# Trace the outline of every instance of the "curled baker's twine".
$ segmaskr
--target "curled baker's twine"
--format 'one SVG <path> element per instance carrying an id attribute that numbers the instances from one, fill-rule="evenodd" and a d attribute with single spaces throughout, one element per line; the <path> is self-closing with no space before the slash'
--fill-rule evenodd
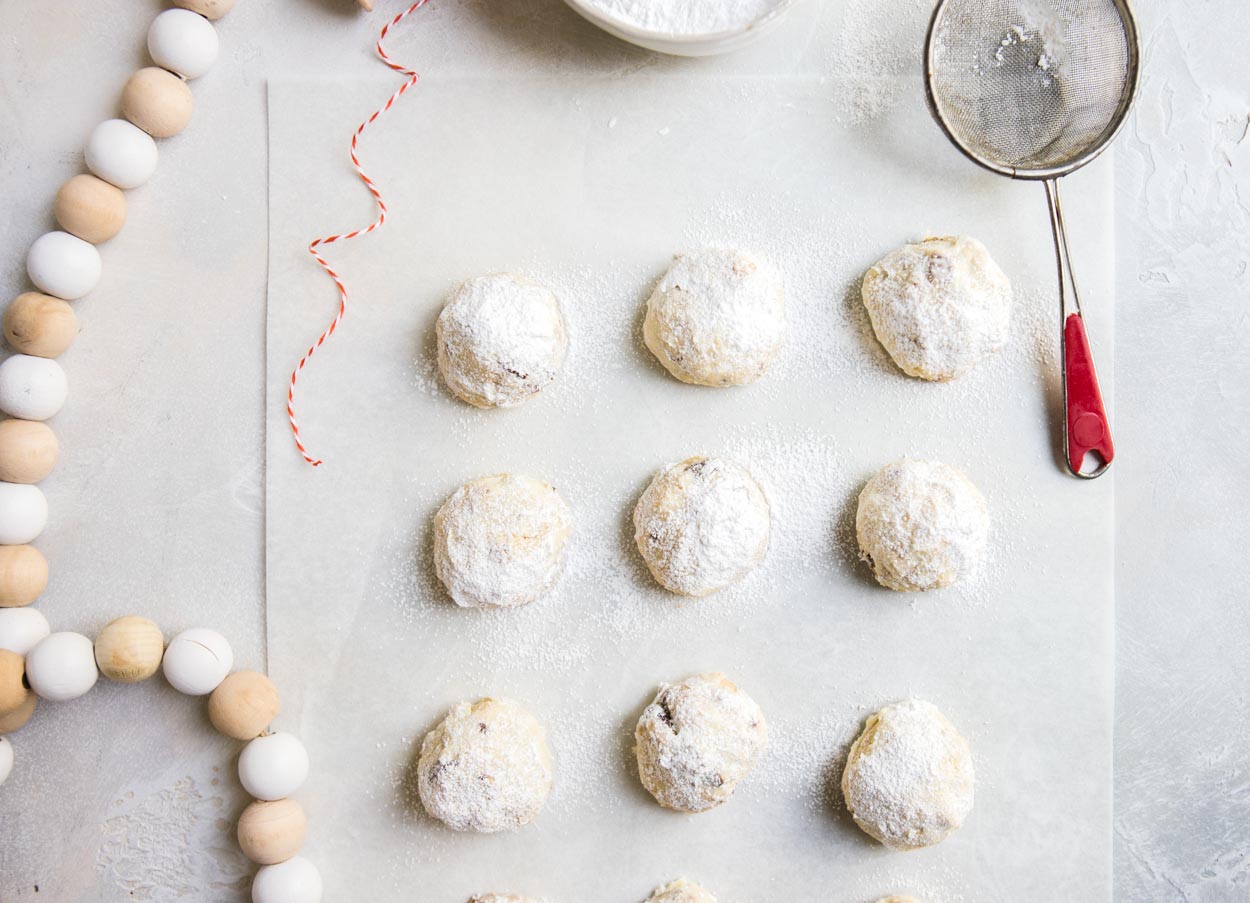
<path id="1" fill-rule="evenodd" d="M 315 468 L 324 462 L 309 453 L 303 441 L 295 411 L 295 391 L 299 375 L 316 351 L 335 333 L 347 310 L 349 294 L 344 281 L 318 249 L 322 246 L 366 235 L 380 228 L 386 221 L 387 206 L 377 185 L 366 173 L 358 159 L 358 141 L 365 129 L 393 106 L 419 79 L 417 73 L 392 59 L 385 50 L 384 43 L 390 29 L 429 1 L 417 0 L 382 28 L 376 47 L 377 54 L 388 67 L 406 77 L 406 81 L 390 96 L 384 105 L 372 113 L 353 133 L 350 144 L 350 159 L 357 174 L 375 200 L 378 212 L 377 218 L 366 227 L 343 234 L 336 234 L 311 241 L 308 251 L 339 289 L 339 306 L 334 319 L 309 348 L 292 371 L 287 392 L 287 414 L 296 447 L 306 462 Z"/>

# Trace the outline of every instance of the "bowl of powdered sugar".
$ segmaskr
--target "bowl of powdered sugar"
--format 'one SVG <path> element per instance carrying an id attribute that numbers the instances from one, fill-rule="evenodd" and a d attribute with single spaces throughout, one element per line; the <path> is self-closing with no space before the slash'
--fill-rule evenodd
<path id="1" fill-rule="evenodd" d="M 570 6 L 588 20 L 621 39 L 658 52 L 690 56 L 705 56 L 732 50 L 752 40 L 778 21 L 798 0 L 566 0 Z"/>

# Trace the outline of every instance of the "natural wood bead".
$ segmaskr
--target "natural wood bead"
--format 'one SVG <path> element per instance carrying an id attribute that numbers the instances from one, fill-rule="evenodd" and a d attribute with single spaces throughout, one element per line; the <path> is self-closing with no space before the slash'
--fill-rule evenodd
<path id="1" fill-rule="evenodd" d="M 172 5 L 195 12 L 211 20 L 219 19 L 231 10 L 236 0 L 174 0 Z"/>
<path id="2" fill-rule="evenodd" d="M 260 865 L 271 865 L 291 859 L 302 847 L 306 837 L 306 816 L 301 806 L 295 800 L 287 798 L 274 801 L 254 801 L 245 808 L 238 821 L 237 835 L 241 850 L 248 859 Z"/>
<path id="3" fill-rule="evenodd" d="M 122 190 L 93 175 L 79 174 L 72 177 L 61 186 L 55 198 L 53 210 L 55 218 L 64 230 L 86 241 L 96 244 L 109 240 L 121 230 L 126 218 L 126 200 Z"/>
<path id="4" fill-rule="evenodd" d="M 42 422 L 17 419 L 0 420 L 0 481 L 15 483 L 37 483 L 46 477 L 54 467 L 58 454 L 58 441 L 51 428 Z"/>
<path id="5" fill-rule="evenodd" d="M 221 734 L 240 740 L 251 740 L 261 735 L 276 717 L 280 709 L 280 698 L 277 688 L 267 676 L 255 671 L 238 671 L 227 676 L 211 694 L 208 706 L 208 712 L 211 723 Z"/>
<path id="6" fill-rule="evenodd" d="M 123 683 L 136 683 L 151 677 L 160 668 L 164 651 L 164 639 L 160 628 L 150 620 L 136 616 L 125 616 L 107 623 L 95 640 L 95 656 L 100 673 L 111 680 Z"/>
<path id="7" fill-rule="evenodd" d="M 71 306 L 64 300 L 38 292 L 26 292 L 14 299 L 5 310 L 3 317 L 3 329 L 6 341 L 14 350 L 24 354 L 47 358 L 56 358 L 72 344 L 78 333 L 77 319 Z"/>
<path id="8" fill-rule="evenodd" d="M 16 653 L 6 649 L 0 649 L 0 718 L 8 717 L 28 704 L 28 697 L 34 695 L 24 680 L 25 669 L 24 658 Z"/>
<path id="9" fill-rule="evenodd" d="M 133 74 L 123 88 L 121 106 L 126 119 L 156 138 L 167 138 L 177 134 L 189 123 L 193 110 L 193 98 L 190 88 L 180 78 L 159 67 L 147 67 Z"/>
<path id="10" fill-rule="evenodd" d="M 49 570 L 47 560 L 37 549 L 29 545 L 0 546 L 0 608 L 25 606 L 36 600 L 48 585 Z"/>
<path id="11" fill-rule="evenodd" d="M 17 709 L 7 715 L 0 716 L 0 736 L 12 734 L 25 725 L 33 715 L 39 698 L 34 692 L 30 692 L 25 702 Z"/>

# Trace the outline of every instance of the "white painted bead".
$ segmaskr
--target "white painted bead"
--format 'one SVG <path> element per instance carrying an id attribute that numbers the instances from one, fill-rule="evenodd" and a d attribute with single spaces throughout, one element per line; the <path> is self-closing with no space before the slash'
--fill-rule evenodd
<path id="1" fill-rule="evenodd" d="M 309 758 L 303 743 L 292 734 L 280 731 L 259 737 L 249 742 L 240 755 L 238 769 L 241 784 L 248 793 L 259 800 L 271 801 L 288 797 L 300 788 L 307 777 L 309 769 Z"/>
<path id="2" fill-rule="evenodd" d="M 58 413 L 66 401 L 68 389 L 65 374 L 59 363 L 55 360 L 16 353 L 0 364 L 0 409 L 11 416 L 21 419 L 39 421 L 48 419 Z"/>
<path id="3" fill-rule="evenodd" d="M 158 65 L 188 79 L 198 78 L 206 73 L 212 66 L 218 55 L 218 37 L 213 25 L 204 17 L 183 9 L 172 9 L 161 13 L 154 20 L 149 29 L 147 41 L 150 55 Z"/>
<path id="4" fill-rule="evenodd" d="M 0 545 L 23 545 L 32 541 L 41 534 L 48 520 L 48 508 L 46 499 L 39 487 L 29 484 L 20 484 L 0 482 Z"/>
<path id="5" fill-rule="evenodd" d="M 26 607 L 16 608 L 0 609 L 0 649 L 8 650 L 25 657 L 33 647 L 50 635 L 50 626 L 45 616 L 37 609 Z"/>
<path id="6" fill-rule="evenodd" d="M 75 300 L 86 295 L 98 284 L 102 271 L 101 257 L 95 245 L 61 230 L 46 233 L 35 240 L 28 252 L 26 263 L 29 277 L 42 292 L 66 300 Z"/>
<path id="7" fill-rule="evenodd" d="M 275 865 L 265 866 L 258 870 L 252 885 L 252 903 L 320 903 L 323 895 L 323 882 L 318 870 L 307 858 L 296 856 L 286 861 Z"/>
<path id="8" fill-rule="evenodd" d="M 192 628 L 179 633 L 168 645 L 163 658 L 163 669 L 166 679 L 174 688 L 187 695 L 200 696 L 209 694 L 223 681 L 233 667 L 233 652 L 227 640 L 218 632 L 204 628 Z"/>
<path id="9" fill-rule="evenodd" d="M 3 785 L 12 772 L 14 761 L 14 753 L 12 745 L 6 738 L 0 737 L 0 785 Z"/>
<path id="10" fill-rule="evenodd" d="M 5 783 L 12 771 L 12 744 L 3 737 L 0 737 L 0 784 Z"/>
<path id="11" fill-rule="evenodd" d="M 92 641 L 85 636 L 72 632 L 58 632 L 50 635 L 37 644 L 26 656 L 26 676 L 31 688 L 40 698 L 55 702 L 63 702 L 77 698 L 88 692 L 96 684 L 98 673 Z"/>
<path id="12" fill-rule="evenodd" d="M 86 165 L 93 174 L 119 188 L 129 190 L 143 185 L 154 173 L 158 163 L 159 153 L 155 140 L 140 128 L 123 119 L 111 119 L 100 123 L 90 135 L 85 150 Z"/>

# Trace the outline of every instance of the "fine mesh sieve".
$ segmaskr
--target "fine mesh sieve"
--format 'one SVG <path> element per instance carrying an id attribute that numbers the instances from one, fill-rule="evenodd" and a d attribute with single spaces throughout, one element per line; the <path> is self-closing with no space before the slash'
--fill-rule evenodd
<path id="1" fill-rule="evenodd" d="M 1117 134 L 1131 107 L 1139 83 L 1140 57 L 1137 27 L 1126 0 L 939 0 L 930 25 L 926 49 L 926 87 L 930 110 L 945 133 L 966 156 L 987 169 L 1015 178 L 1045 181 L 1058 262 L 1063 329 L 1065 410 L 1064 427 L 1065 464 L 1074 475 L 1089 478 L 1103 474 L 1115 452 L 1081 316 L 1080 300 L 1072 270 L 1057 180 L 1096 158 Z M 1083 463 L 1090 452 L 1102 460 L 1092 470 L 1083 470 Z"/>

